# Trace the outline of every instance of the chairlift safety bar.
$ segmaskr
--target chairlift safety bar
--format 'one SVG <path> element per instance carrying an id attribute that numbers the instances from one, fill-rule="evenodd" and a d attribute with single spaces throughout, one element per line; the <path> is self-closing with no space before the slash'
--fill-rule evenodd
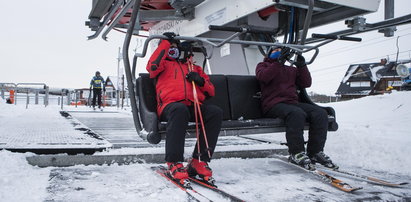
<path id="1" fill-rule="evenodd" d="M 211 45 L 213 47 L 220 47 L 226 43 L 231 44 L 251 45 L 262 46 L 269 46 L 288 47 L 300 53 L 305 53 L 315 49 L 315 52 L 311 59 L 307 64 L 311 64 L 317 56 L 319 52 L 318 46 L 312 46 L 293 44 L 288 44 L 273 42 L 248 41 L 242 40 L 235 40 L 231 39 L 242 33 L 238 32 L 231 36 L 226 39 L 212 38 L 197 37 L 179 36 L 173 38 L 177 40 L 190 41 L 196 41 L 201 42 L 205 44 Z M 169 39 L 163 35 L 151 35 L 146 39 L 141 53 L 135 53 L 135 57 L 145 57 L 147 53 L 147 50 L 149 42 L 154 39 Z"/>

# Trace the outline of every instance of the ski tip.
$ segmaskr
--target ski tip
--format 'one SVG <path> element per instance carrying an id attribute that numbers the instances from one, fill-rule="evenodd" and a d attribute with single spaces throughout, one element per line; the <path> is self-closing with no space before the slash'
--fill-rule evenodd
<path id="1" fill-rule="evenodd" d="M 358 190 L 360 190 L 364 188 L 362 187 L 353 187 L 348 184 L 342 185 L 344 186 L 339 185 L 335 185 L 334 183 L 334 186 L 341 190 L 346 192 L 348 193 L 352 193 Z"/>
<path id="2" fill-rule="evenodd" d="M 348 193 L 352 193 L 359 190 L 363 189 L 363 187 L 353 187 L 351 188 L 347 188 L 343 189 L 345 188 L 341 188 L 339 189 Z"/>
<path id="3" fill-rule="evenodd" d="M 352 192 L 363 189 L 363 187 L 355 187 L 357 188 L 353 188 L 351 192 Z"/>
<path id="4" fill-rule="evenodd" d="M 399 185 L 406 185 L 410 183 L 407 182 L 401 182 L 403 183 L 399 183 Z"/>

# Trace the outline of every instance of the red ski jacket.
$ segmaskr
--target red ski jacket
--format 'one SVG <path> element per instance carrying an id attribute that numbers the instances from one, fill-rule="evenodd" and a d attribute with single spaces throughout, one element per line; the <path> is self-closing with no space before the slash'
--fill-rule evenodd
<path id="1" fill-rule="evenodd" d="M 160 116 L 164 108 L 169 104 L 175 102 L 182 102 L 189 106 L 194 102 L 193 87 L 192 83 L 187 80 L 186 76 L 189 72 L 189 67 L 188 63 L 183 63 L 168 57 L 168 51 L 170 47 L 170 42 L 166 40 L 162 40 L 158 47 L 151 56 L 146 67 L 146 68 L 150 75 L 150 78 L 156 78 L 157 115 Z M 197 72 L 205 81 L 203 88 L 196 85 L 196 89 L 199 102 L 202 103 L 207 96 L 213 97 L 215 93 L 213 84 L 210 82 L 209 77 L 205 74 L 200 66 L 193 65 L 193 71 Z"/>
<path id="2" fill-rule="evenodd" d="M 307 66 L 299 68 L 294 67 L 285 65 L 280 63 L 275 59 L 265 58 L 264 61 L 259 63 L 256 68 L 256 77 L 259 81 L 262 93 L 262 104 L 263 112 L 266 113 L 277 103 L 298 103 L 297 86 L 303 88 L 310 87 L 312 82 L 310 73 L 308 70 Z"/>

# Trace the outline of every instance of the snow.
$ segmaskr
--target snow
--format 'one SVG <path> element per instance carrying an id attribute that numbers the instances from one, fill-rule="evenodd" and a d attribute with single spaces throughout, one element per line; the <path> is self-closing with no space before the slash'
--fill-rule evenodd
<path id="1" fill-rule="evenodd" d="M 411 152 L 411 132 L 410 128 L 411 116 L 411 92 L 398 92 L 394 91 L 392 94 L 386 95 L 371 96 L 356 100 L 330 104 L 336 110 L 337 116 L 337 121 L 340 127 L 338 131 L 329 134 L 327 143 L 326 150 L 336 161 L 343 165 L 355 166 L 359 168 L 363 168 L 396 173 L 411 176 L 411 160 L 408 156 Z M 343 152 L 347 155 L 338 155 Z"/>
<path id="2" fill-rule="evenodd" d="M 344 77 L 342 81 L 342 83 L 346 83 L 346 81 L 350 78 L 353 73 L 357 68 L 359 65 L 354 65 L 356 66 L 351 66 L 349 70 L 345 76 Z"/>
<path id="3" fill-rule="evenodd" d="M 35 155 L 31 153 L 16 153 L 0 150 L 0 157 L 0 195 L 1 201 L 186 201 L 186 195 L 153 172 L 149 168 L 158 164 L 105 165 L 101 166 L 93 165 L 89 166 L 79 165 L 63 168 L 50 167 L 40 168 L 27 164 L 26 157 Z M 325 151 L 341 168 L 393 181 L 411 181 L 411 157 L 411 136 L 409 123 L 411 122 L 411 92 L 394 92 L 390 94 L 374 96 L 348 101 L 327 104 L 335 109 L 339 126 L 339 131 L 329 133 Z M 229 158 L 231 159 L 215 159 L 209 164 L 213 169 L 215 177 L 220 188 L 247 201 L 342 201 L 365 200 L 400 201 L 411 197 L 411 187 L 399 188 L 390 188 L 373 185 L 352 179 L 339 177 L 351 184 L 365 187 L 356 194 L 347 194 L 317 180 L 313 177 L 275 158 L 247 159 Z M 29 124 L 21 124 L 34 114 L 43 113 L 54 118 L 54 125 L 62 124 L 67 119 L 60 119 L 52 110 L 59 111 L 56 107 L 38 108 L 32 105 L 27 109 L 18 105 L 9 105 L 0 99 L 0 132 L 3 133 L 5 127 L 4 123 L 17 125 L 22 129 L 35 131 L 37 126 Z M 132 148 L 108 150 L 94 155 L 115 154 L 127 154 L 138 153 Z M 283 134 L 264 134 L 265 138 L 273 137 L 285 139 Z M 150 148 L 146 152 L 161 152 L 162 148 Z M 273 148 L 273 145 L 267 144 L 253 148 Z M 42 125 L 43 130 L 47 130 L 51 125 Z M 221 197 L 213 201 L 224 201 Z M 254 149 L 247 147 L 242 147 L 246 149 Z"/>
<path id="4" fill-rule="evenodd" d="M 49 175 L 51 168 L 42 168 L 34 167 L 28 164 L 25 158 L 31 154 L 19 154 L 8 152 L 9 151 L 0 150 L 0 157 L 1 161 L 0 166 L 0 201 L 43 201 L 47 194 L 46 188 L 48 184 Z"/>

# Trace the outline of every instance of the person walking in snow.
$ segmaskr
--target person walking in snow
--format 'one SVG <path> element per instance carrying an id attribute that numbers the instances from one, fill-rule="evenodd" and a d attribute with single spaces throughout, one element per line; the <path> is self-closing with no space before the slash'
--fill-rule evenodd
<path id="1" fill-rule="evenodd" d="M 205 74 L 200 66 L 194 65 L 190 71 L 191 63 L 187 62 L 187 58 L 179 59 L 181 50 L 179 48 L 180 41 L 173 39 L 176 35 L 170 32 L 167 32 L 162 35 L 168 36 L 168 40 L 161 40 L 158 47 L 151 56 L 146 67 L 151 79 L 155 79 L 157 100 L 157 113 L 161 121 L 167 121 L 166 132 L 165 159 L 168 166 L 168 171 L 171 176 L 182 183 L 186 182 L 189 176 L 193 176 L 197 175 L 207 181 L 213 182 L 212 171 L 208 165 L 216 145 L 222 122 L 222 111 L 218 106 L 201 104 L 206 98 L 214 96 L 215 92 L 213 84 L 210 82 L 209 77 Z M 206 146 L 203 134 L 200 134 L 192 155 L 192 159 L 188 163 L 187 167 L 183 165 L 185 137 L 189 121 L 195 121 L 193 85 L 194 81 L 198 99 L 201 105 L 201 111 L 207 136 L 208 148 Z M 201 148 L 197 151 L 198 143 Z"/>
<path id="2" fill-rule="evenodd" d="M 286 127 L 286 137 L 288 149 L 290 155 L 289 160 L 293 163 L 310 170 L 315 169 L 314 164 L 319 163 L 330 168 L 338 168 L 324 152 L 323 152 L 327 136 L 328 122 L 328 115 L 325 110 L 317 106 L 311 104 L 299 102 L 298 99 L 297 88 L 306 88 L 311 86 L 311 76 L 305 62 L 305 58 L 299 53 L 293 66 L 288 66 L 284 64 L 285 60 L 290 56 L 290 49 L 286 47 L 271 47 L 265 60 L 259 63 L 256 68 L 256 77 L 260 84 L 262 95 L 262 109 L 266 117 L 280 118 L 284 120 Z M 309 123 L 309 132 L 307 150 L 305 150 L 303 132 L 306 121 Z"/>
<path id="3" fill-rule="evenodd" d="M 95 109 L 96 103 L 96 99 L 98 102 L 98 108 L 101 109 L 102 101 L 101 102 L 102 93 L 102 89 L 104 92 L 106 91 L 105 86 L 104 78 L 101 76 L 99 71 L 96 71 L 95 75 L 92 79 L 90 83 L 90 94 L 92 89 L 93 91 L 93 97 L 92 104 L 94 111 Z"/>

